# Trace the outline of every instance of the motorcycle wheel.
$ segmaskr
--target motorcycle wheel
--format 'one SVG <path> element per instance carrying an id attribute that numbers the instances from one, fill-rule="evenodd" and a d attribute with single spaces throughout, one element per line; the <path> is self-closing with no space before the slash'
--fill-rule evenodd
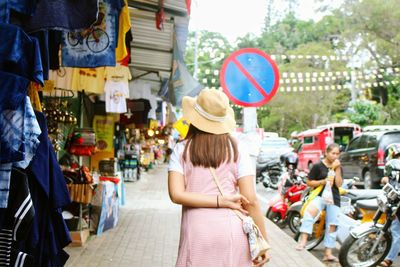
<path id="1" fill-rule="evenodd" d="M 279 227 L 282 228 L 284 228 L 286 226 L 286 222 L 283 220 L 282 219 L 281 214 L 276 212 L 273 212 L 272 209 L 268 209 L 267 214 L 266 212 L 266 217 Z"/>
<path id="2" fill-rule="evenodd" d="M 315 248 L 323 241 L 324 237 L 324 235 L 322 235 L 318 238 L 319 239 L 315 238 L 314 234 L 310 235 L 309 235 L 305 248 L 306 249 L 309 251 L 310 251 Z M 298 242 L 301 233 L 297 232 L 294 237 L 295 241 Z"/>
<path id="3" fill-rule="evenodd" d="M 270 182 L 269 187 L 273 188 L 271 189 L 277 190 L 278 188 L 279 180 L 280 180 L 279 178 L 281 177 L 277 176 L 271 176 L 270 178 Z"/>
<path id="4" fill-rule="evenodd" d="M 346 239 L 342 245 L 339 252 L 339 261 L 342 267 L 369 267 L 376 266 L 386 257 L 389 252 L 391 246 L 392 240 L 391 235 L 387 231 L 384 235 L 383 240 L 387 242 L 380 242 L 377 247 L 378 253 L 374 253 L 370 258 L 368 254 L 371 250 L 374 243 L 375 238 L 378 234 L 380 230 L 376 228 L 376 232 L 374 232 L 357 239 L 351 235 L 348 237 Z"/>
<path id="5" fill-rule="evenodd" d="M 288 224 L 291 231 L 295 234 L 297 234 L 299 231 L 301 224 L 301 216 L 299 212 L 294 212 L 296 211 L 289 213 L 287 220 L 288 220 Z"/>

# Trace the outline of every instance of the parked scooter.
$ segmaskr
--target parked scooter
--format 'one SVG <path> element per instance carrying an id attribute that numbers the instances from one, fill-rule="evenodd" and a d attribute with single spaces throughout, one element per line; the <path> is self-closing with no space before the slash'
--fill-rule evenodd
<path id="1" fill-rule="evenodd" d="M 301 217 L 300 212 L 305 201 L 305 198 L 309 195 L 310 189 L 308 186 L 304 191 L 301 197 L 301 201 L 292 204 L 287 212 L 287 222 L 291 230 L 294 234 L 298 233 L 301 223 Z M 342 195 L 348 192 L 352 192 L 352 196 L 348 196 L 350 199 L 357 198 L 361 199 L 366 198 L 372 198 L 377 196 L 379 191 L 368 193 L 366 192 L 361 193 L 363 191 L 372 191 L 368 190 L 347 189 L 354 187 L 355 183 L 359 178 L 355 177 L 352 179 L 344 179 L 342 187 Z M 355 200 L 351 200 L 351 202 L 353 205 Z M 343 190 L 348 190 L 344 193 Z M 351 212 L 353 211 L 348 211 Z"/>
<path id="2" fill-rule="evenodd" d="M 400 159 L 392 159 L 386 164 L 385 169 L 386 174 L 393 183 L 386 184 L 381 191 L 384 193 L 377 198 L 377 210 L 371 223 L 365 223 L 356 228 L 351 231 L 349 236 L 344 242 L 339 253 L 339 258 L 341 265 L 346 267 L 361 266 L 369 267 L 371 266 L 375 266 L 385 258 L 389 252 L 392 241 L 392 235 L 390 229 L 391 224 L 396 218 L 395 214 L 396 214 L 400 206 L 400 186 L 399 182 L 400 176 Z M 386 217 L 386 221 L 382 224 L 382 216 Z"/>
<path id="3" fill-rule="evenodd" d="M 370 198 L 372 199 L 377 197 L 380 190 L 359 190 L 361 193 L 356 198 L 352 199 L 352 195 L 348 195 L 348 191 L 342 187 L 340 191 L 341 195 L 341 207 L 342 215 L 349 217 L 353 216 L 354 214 L 358 214 L 356 209 L 354 207 L 358 201 L 361 201 L 360 197 Z M 306 250 L 311 250 L 318 246 L 322 241 L 324 237 L 325 231 L 325 210 L 320 215 L 316 222 L 314 223 L 313 232 L 312 234 L 308 236 L 308 240 L 306 246 Z M 354 178 L 345 182 L 345 187 L 351 187 L 355 182 Z M 297 229 L 299 229 L 301 224 L 300 213 L 301 207 L 303 203 L 302 203 L 298 210 L 298 220 Z M 338 230 L 343 226 L 348 227 L 348 221 L 340 221 L 345 225 L 339 225 Z M 300 232 L 297 232 L 294 238 L 297 241 L 300 235 Z M 365 217 L 362 222 L 366 221 L 372 218 Z M 352 194 L 355 195 L 355 189 Z M 355 223 L 354 226 L 358 226 Z M 352 220 L 355 222 L 357 220 Z"/>
<path id="4" fill-rule="evenodd" d="M 277 189 L 278 187 L 279 179 L 282 172 L 282 168 L 281 164 L 279 160 L 267 160 L 269 161 L 261 162 L 257 162 L 256 167 L 256 183 L 262 182 L 263 184 L 266 188 L 270 187 L 273 189 Z"/>
<path id="5" fill-rule="evenodd" d="M 303 172 L 297 173 L 299 172 L 295 169 L 288 172 L 284 173 L 278 189 L 279 196 L 270 201 L 268 211 L 267 209 L 266 217 L 283 229 L 287 224 L 287 212 L 289 207 L 294 203 L 300 201 L 302 194 L 307 187 L 304 181 L 307 175 Z"/>

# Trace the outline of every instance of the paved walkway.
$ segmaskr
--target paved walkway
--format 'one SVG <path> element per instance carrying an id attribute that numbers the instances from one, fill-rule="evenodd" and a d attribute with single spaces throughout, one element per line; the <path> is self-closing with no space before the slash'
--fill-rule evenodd
<path id="1" fill-rule="evenodd" d="M 88 266 L 116 266 L 143 267 L 158 266 L 162 267 L 174 266 L 177 254 L 179 238 L 180 216 L 180 207 L 169 200 L 167 189 L 167 169 L 165 165 L 161 165 L 143 175 L 139 182 L 131 183 L 126 183 L 126 205 L 121 207 L 119 224 L 115 229 L 108 231 L 99 236 L 92 236 L 84 247 L 67 248 L 67 252 L 72 256 L 66 264 L 71 267 Z M 266 225 L 272 249 L 270 253 L 272 259 L 266 266 L 288 267 L 301 266 L 309 266 L 316 267 L 324 265 L 310 253 L 306 251 L 299 252 L 294 249 L 295 245 L 294 241 L 280 229 L 266 219 Z"/>

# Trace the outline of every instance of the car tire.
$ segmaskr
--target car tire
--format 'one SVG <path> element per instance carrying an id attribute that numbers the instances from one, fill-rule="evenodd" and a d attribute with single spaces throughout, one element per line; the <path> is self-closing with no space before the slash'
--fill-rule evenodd
<path id="1" fill-rule="evenodd" d="M 370 171 L 366 171 L 363 176 L 364 189 L 373 189 L 373 184 L 371 175 Z"/>

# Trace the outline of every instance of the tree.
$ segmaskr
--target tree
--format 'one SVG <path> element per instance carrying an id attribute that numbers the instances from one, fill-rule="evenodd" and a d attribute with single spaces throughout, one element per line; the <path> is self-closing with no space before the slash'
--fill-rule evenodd
<path id="1" fill-rule="evenodd" d="M 198 49 L 197 58 L 199 67 L 197 77 L 198 81 L 206 87 L 213 87 L 217 88 L 220 86 L 219 79 L 219 72 L 222 66 L 224 59 L 231 53 L 233 49 L 227 39 L 219 33 L 206 31 L 200 31 L 198 34 Z M 194 69 L 195 43 L 195 32 L 189 32 L 188 44 L 185 57 L 185 61 L 190 72 L 193 73 Z"/>
<path id="2" fill-rule="evenodd" d="M 400 1 L 396 0 L 389 0 L 385 1 L 375 0 L 366 0 L 362 1 L 354 0 L 346 0 L 340 11 L 344 20 L 346 30 L 343 33 L 343 39 L 349 44 L 348 53 L 352 55 L 366 51 L 369 53 L 369 58 L 363 58 L 364 61 L 361 68 L 366 70 L 371 69 L 391 68 L 400 66 L 400 34 L 398 30 L 400 26 Z M 372 94 L 372 99 L 384 105 L 390 102 L 390 95 L 385 84 L 385 86 L 370 88 Z M 393 74 L 389 74 L 383 79 L 377 76 L 369 83 L 378 82 L 383 82 L 393 79 Z"/>
<path id="3" fill-rule="evenodd" d="M 353 111 L 350 113 L 349 117 L 352 122 L 361 125 L 359 126 L 363 126 L 370 125 L 376 123 L 379 117 L 379 114 L 381 110 L 381 107 L 375 103 L 371 102 L 363 101 L 356 101 L 352 106 Z"/>

